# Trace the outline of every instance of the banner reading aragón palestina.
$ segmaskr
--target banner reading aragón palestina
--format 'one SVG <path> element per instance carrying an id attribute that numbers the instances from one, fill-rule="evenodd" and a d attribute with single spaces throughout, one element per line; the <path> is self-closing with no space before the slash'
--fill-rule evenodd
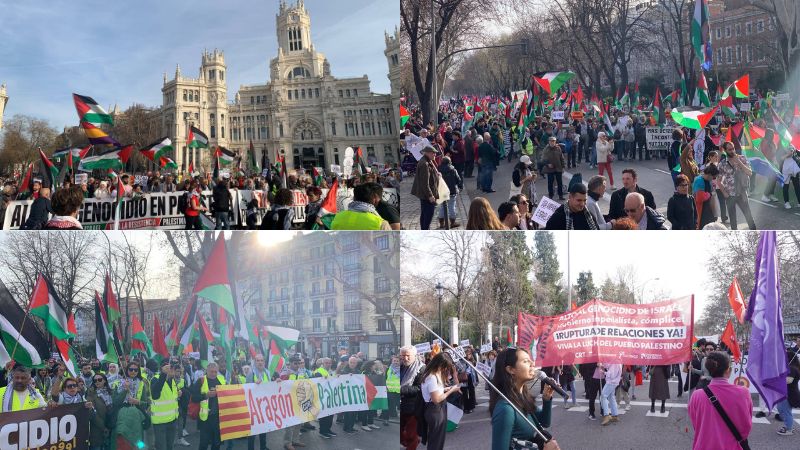
<path id="1" fill-rule="evenodd" d="M 693 331 L 693 295 L 681 298 L 642 305 L 613 303 L 599 300 L 593 300 L 572 311 L 556 316 L 539 316 L 523 313 L 518 315 L 519 337 L 519 346 L 529 350 L 537 366 L 545 367 L 596 362 L 638 365 L 663 365 L 679 363 L 690 360 Z"/>
<path id="2" fill-rule="evenodd" d="M 388 409 L 388 402 L 386 386 L 375 386 L 363 375 L 352 375 L 263 383 L 259 384 L 227 385 L 217 387 L 220 415 L 220 434 L 222 440 L 250 436 L 287 428 L 334 414 L 355 411 Z"/>
<path id="3" fill-rule="evenodd" d="M 81 450 L 88 449 L 89 417 L 90 410 L 82 404 L 76 404 L 5 413 L 0 414 L 0 449 L 7 450 L 21 450 L 25 449 L 38 450 Z"/>

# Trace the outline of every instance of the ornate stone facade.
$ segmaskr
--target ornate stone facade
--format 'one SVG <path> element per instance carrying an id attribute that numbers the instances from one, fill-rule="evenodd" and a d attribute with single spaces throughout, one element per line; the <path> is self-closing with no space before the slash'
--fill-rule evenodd
<path id="1" fill-rule="evenodd" d="M 177 66 L 174 79 L 170 80 L 164 74 L 163 103 L 158 113 L 165 133 L 173 139 L 176 151 L 175 160 L 181 169 L 186 169 L 191 161 L 197 167 L 211 168 L 211 151 L 185 149 L 187 128 L 192 124 L 207 133 L 211 146 L 222 145 L 243 156 L 252 142 L 260 165 L 263 154 L 273 164 L 279 152 L 285 154 L 288 169 L 319 167 L 329 168 L 331 164 L 342 164 L 346 147 L 360 146 L 371 161 L 382 163 L 398 163 L 399 87 L 400 69 L 398 60 L 399 46 L 398 32 L 385 36 L 387 59 L 392 90 L 390 94 L 373 94 L 368 77 L 338 79 L 332 76 L 330 64 L 324 55 L 317 51 L 311 39 L 311 20 L 302 0 L 289 7 L 282 1 L 275 19 L 279 54 L 270 61 L 270 75 L 267 83 L 240 86 L 232 102 L 227 102 L 226 66 L 223 51 L 204 52 L 198 78 L 184 77 Z"/>
<path id="2" fill-rule="evenodd" d="M 0 84 L 0 130 L 3 126 L 3 118 L 5 107 L 8 101 L 8 97 L 5 84 Z"/>

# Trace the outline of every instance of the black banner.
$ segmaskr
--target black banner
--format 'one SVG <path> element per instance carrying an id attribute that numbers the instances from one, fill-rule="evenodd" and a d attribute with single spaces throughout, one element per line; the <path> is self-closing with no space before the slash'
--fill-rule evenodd
<path id="1" fill-rule="evenodd" d="M 83 450 L 88 449 L 89 421 L 91 410 L 86 408 L 83 403 L 71 405 L 67 405 L 14 412 L 0 413 L 0 449 L 7 450 Z"/>

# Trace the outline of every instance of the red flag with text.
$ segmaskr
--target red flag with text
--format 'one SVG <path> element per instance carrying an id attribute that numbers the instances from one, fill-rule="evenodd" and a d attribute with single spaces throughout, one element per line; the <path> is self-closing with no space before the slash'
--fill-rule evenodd
<path id="1" fill-rule="evenodd" d="M 732 353 L 733 357 L 736 362 L 741 362 L 741 351 L 739 347 L 733 327 L 732 321 L 729 319 L 727 323 L 726 327 L 720 338 L 721 342 L 725 344 L 729 348 Z"/>

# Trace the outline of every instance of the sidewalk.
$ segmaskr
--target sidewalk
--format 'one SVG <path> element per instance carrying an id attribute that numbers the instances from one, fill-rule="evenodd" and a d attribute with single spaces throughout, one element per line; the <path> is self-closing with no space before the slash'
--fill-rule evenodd
<path id="1" fill-rule="evenodd" d="M 403 230 L 419 230 L 420 202 L 418 198 L 411 195 L 410 191 L 413 184 L 413 177 L 406 177 L 400 185 L 399 191 L 400 199 L 400 217 Z M 456 209 L 458 222 L 462 225 L 455 230 L 461 230 L 465 229 L 468 209 L 471 199 L 465 190 L 458 195 Z M 439 209 L 437 206 L 437 210 L 431 225 L 431 229 L 438 229 L 438 213 Z"/>

